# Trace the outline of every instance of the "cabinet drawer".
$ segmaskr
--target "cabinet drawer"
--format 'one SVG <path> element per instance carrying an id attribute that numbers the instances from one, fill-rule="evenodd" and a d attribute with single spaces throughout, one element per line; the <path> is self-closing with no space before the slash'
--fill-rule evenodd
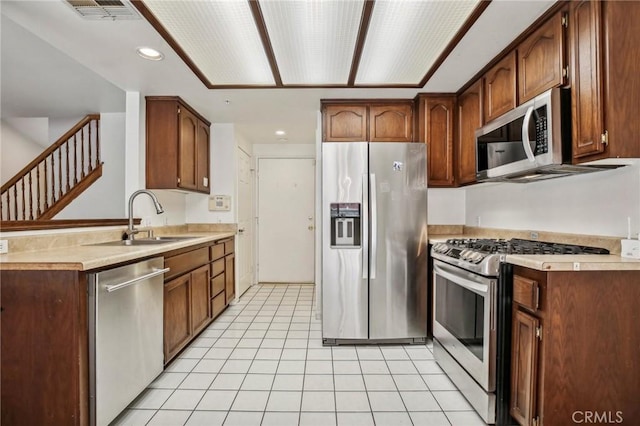
<path id="1" fill-rule="evenodd" d="M 231 239 L 224 242 L 225 251 L 225 255 L 227 255 L 233 253 L 234 253 L 234 239 Z"/>
<path id="2" fill-rule="evenodd" d="M 513 284 L 513 301 L 532 311 L 538 310 L 540 302 L 540 287 L 537 281 L 526 278 L 516 275 L 514 275 Z"/>
<path id="3" fill-rule="evenodd" d="M 217 243 L 217 244 L 210 246 L 210 258 L 211 260 L 215 260 L 220 258 L 224 256 L 225 252 L 225 247 L 223 243 Z"/>
<path id="4" fill-rule="evenodd" d="M 224 272 L 225 267 L 225 263 L 224 258 L 218 260 L 211 263 L 211 277 L 215 277 L 223 272 Z"/>
<path id="5" fill-rule="evenodd" d="M 226 307 L 225 300 L 225 295 L 223 291 L 222 293 L 211 299 L 211 309 L 213 318 L 217 317 L 225 308 Z"/>
<path id="6" fill-rule="evenodd" d="M 218 275 L 211 279 L 211 294 L 214 296 L 218 294 L 225 289 L 225 274 L 222 273 Z"/>
<path id="7" fill-rule="evenodd" d="M 203 247 L 203 248 L 191 251 L 174 256 L 165 259 L 165 267 L 170 268 L 170 271 L 165 274 L 165 281 L 183 274 L 203 265 L 206 265 L 209 261 L 209 251 L 207 247 Z"/>

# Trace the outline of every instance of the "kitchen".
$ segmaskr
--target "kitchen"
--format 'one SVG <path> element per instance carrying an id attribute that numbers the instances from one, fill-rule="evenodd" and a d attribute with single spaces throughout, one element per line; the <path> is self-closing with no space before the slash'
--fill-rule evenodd
<path id="1" fill-rule="evenodd" d="M 276 157 L 289 150 L 297 152 L 289 156 L 318 157 L 319 99 L 355 98 L 359 99 L 386 98 L 412 99 L 417 92 L 430 92 L 429 85 L 419 89 L 350 89 L 347 93 L 339 89 L 327 89 L 310 101 L 305 95 L 317 89 L 308 89 L 303 93 L 281 89 L 261 89 L 263 95 L 252 95 L 248 92 L 219 89 L 205 92 L 202 84 L 180 61 L 156 34 L 154 39 L 164 47 L 165 61 L 175 61 L 181 74 L 177 77 L 163 74 L 164 85 L 154 90 L 146 90 L 144 81 L 138 81 L 139 90 L 127 91 L 124 97 L 126 112 L 119 111 L 123 150 L 119 151 L 122 168 L 121 181 L 113 185 L 121 192 L 113 193 L 113 198 L 122 201 L 106 207 L 119 209 L 110 217 L 123 217 L 127 195 L 144 186 L 144 95 L 180 94 L 199 111 L 207 111 L 205 117 L 215 122 L 212 128 L 211 182 L 213 194 L 235 194 L 237 167 L 235 158 L 236 144 L 258 158 Z M 541 240 L 558 236 L 550 233 L 575 234 L 619 238 L 626 237 L 629 217 L 631 231 L 635 234 L 640 224 L 640 176 L 634 159 L 624 161 L 633 165 L 613 170 L 526 185 L 491 183 L 454 188 L 429 188 L 428 215 L 430 225 L 455 225 L 450 234 L 461 234 L 461 226 L 537 232 Z M 289 139 L 303 142 L 296 148 L 273 146 L 273 129 L 269 130 L 269 146 L 251 145 L 254 141 L 267 139 L 263 130 L 260 136 L 251 136 L 251 125 L 241 121 L 227 120 L 230 112 L 223 110 L 247 102 L 255 104 L 251 120 L 279 107 L 272 106 L 275 98 L 284 105 L 311 104 L 312 131 L 303 136 L 298 136 L 287 128 Z M 144 218 L 146 225 L 158 226 L 191 223 L 237 223 L 236 210 L 207 212 L 207 197 L 159 190 L 160 200 L 167 211 L 166 216 L 157 216 L 151 205 L 138 200 L 136 207 L 136 216 Z M 28 19 L 15 5 L 9 7 L 3 3 L 3 18 L 7 9 L 15 21 L 38 32 L 48 28 L 44 21 L 38 23 L 36 14 Z M 448 73 L 434 75 L 433 80 L 445 78 L 460 80 L 448 82 L 451 88 L 436 90 L 456 92 L 476 73 L 469 69 L 463 77 L 449 69 Z M 539 7 L 536 15 L 529 16 L 527 22 L 490 55 L 476 66 L 477 71 L 543 12 L 548 5 Z M 62 22 L 78 24 L 66 5 L 49 5 L 46 10 Z M 69 37 L 60 29 L 54 29 L 45 37 L 69 48 Z M 135 83 L 121 80 L 136 79 L 124 70 L 112 70 L 120 76 L 118 87 L 135 87 Z M 87 65 L 86 53 L 77 53 L 76 58 Z M 292 112 L 291 121 L 308 121 L 308 115 L 301 119 Z M 154 75 L 150 65 L 143 65 L 148 75 Z M 207 105 L 215 103 L 209 99 L 215 100 L 216 106 L 209 110 Z M 432 167 L 437 173 L 443 169 Z M 432 238 L 436 234 L 430 230 L 429 234 Z M 314 216 L 319 220 L 321 211 Z"/>

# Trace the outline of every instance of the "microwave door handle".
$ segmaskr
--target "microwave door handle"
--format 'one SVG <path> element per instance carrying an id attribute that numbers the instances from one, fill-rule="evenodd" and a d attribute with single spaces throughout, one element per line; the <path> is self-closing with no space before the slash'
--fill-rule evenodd
<path id="1" fill-rule="evenodd" d="M 534 110 L 534 106 L 530 106 L 527 110 L 523 121 L 522 134 L 522 141 L 525 152 L 527 157 L 530 162 L 535 162 L 535 157 L 530 145 L 529 128 L 530 121 Z"/>

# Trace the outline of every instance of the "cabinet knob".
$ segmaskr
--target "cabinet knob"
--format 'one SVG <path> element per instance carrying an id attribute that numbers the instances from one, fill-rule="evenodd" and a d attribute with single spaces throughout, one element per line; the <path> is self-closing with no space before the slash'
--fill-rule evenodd
<path id="1" fill-rule="evenodd" d="M 239 228 L 238 231 L 238 233 L 243 233 L 244 232 L 244 228 Z"/>

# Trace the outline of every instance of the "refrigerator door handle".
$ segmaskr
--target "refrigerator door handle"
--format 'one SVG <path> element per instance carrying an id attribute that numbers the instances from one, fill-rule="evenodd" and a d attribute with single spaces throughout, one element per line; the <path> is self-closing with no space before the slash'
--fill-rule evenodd
<path id="1" fill-rule="evenodd" d="M 362 174 L 362 209 L 361 213 L 362 239 L 362 279 L 369 279 L 368 245 L 368 225 L 369 227 L 368 218 L 368 174 Z"/>
<path id="2" fill-rule="evenodd" d="M 371 253 L 370 260 L 371 264 L 370 269 L 370 279 L 376 279 L 377 259 L 377 215 L 376 178 L 375 174 L 370 174 L 371 206 Z"/>

